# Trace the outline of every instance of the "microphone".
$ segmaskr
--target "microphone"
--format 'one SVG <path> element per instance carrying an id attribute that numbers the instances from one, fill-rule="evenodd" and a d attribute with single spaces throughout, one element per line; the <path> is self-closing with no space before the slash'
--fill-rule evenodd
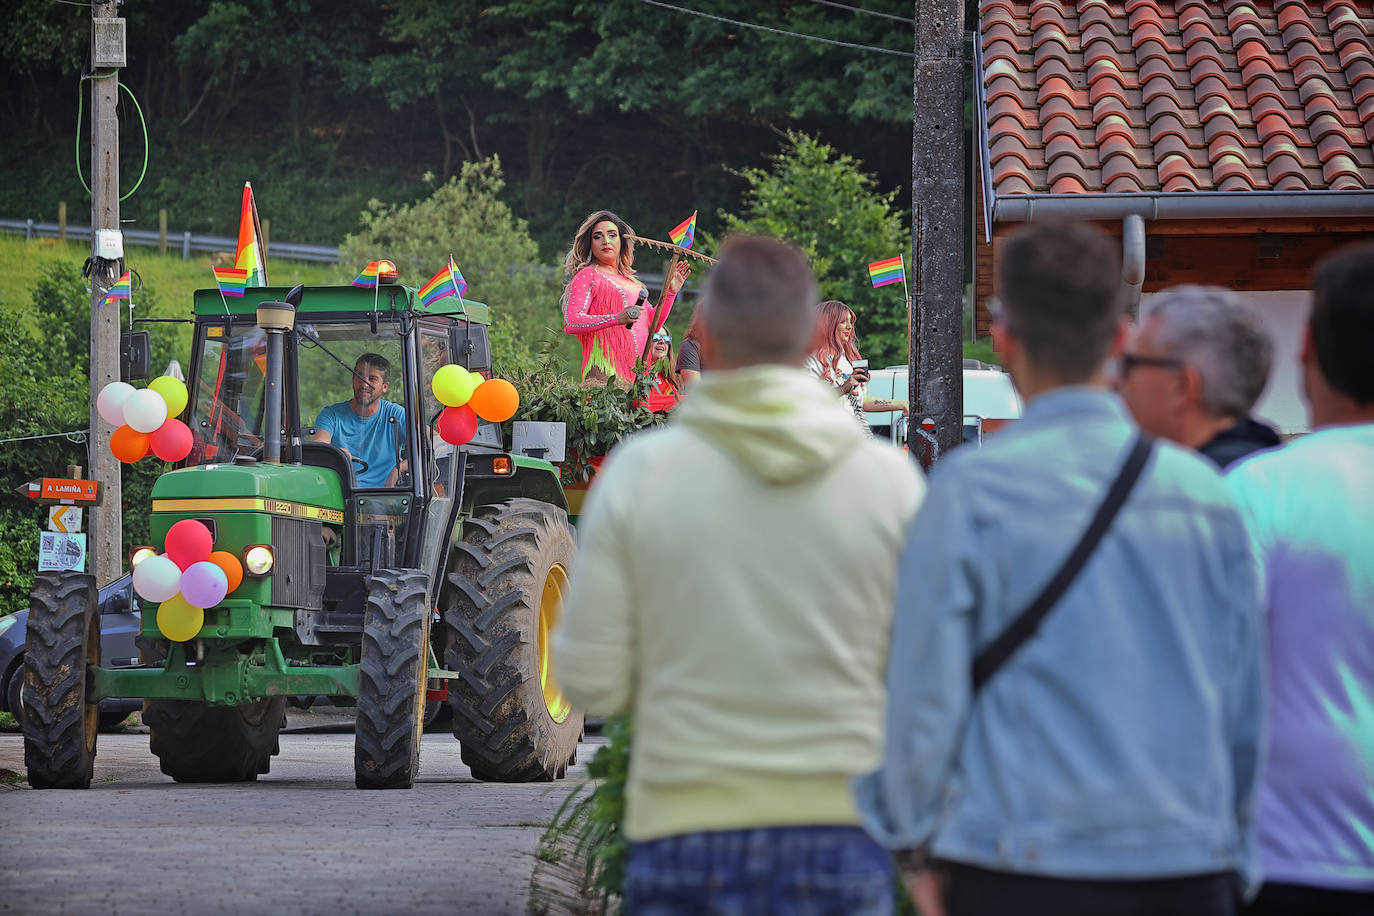
<path id="1" fill-rule="evenodd" d="M 636 300 L 632 307 L 638 310 L 635 314 L 635 320 L 637 320 L 643 312 L 646 307 L 648 295 L 647 289 L 641 287 Z"/>

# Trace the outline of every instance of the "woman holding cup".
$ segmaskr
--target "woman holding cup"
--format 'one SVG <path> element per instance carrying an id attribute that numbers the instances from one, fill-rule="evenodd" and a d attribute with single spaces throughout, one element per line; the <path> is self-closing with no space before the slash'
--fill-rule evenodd
<path id="1" fill-rule="evenodd" d="M 805 363 L 805 368 L 818 378 L 835 388 L 864 429 L 871 432 L 864 413 L 900 411 L 905 415 L 909 414 L 908 402 L 904 400 L 892 400 L 867 397 L 867 384 L 870 378 L 867 360 L 862 358 L 855 342 L 855 320 L 853 311 L 841 302 L 829 299 L 818 306 L 816 333 L 811 352 Z"/>
<path id="2" fill-rule="evenodd" d="M 633 230 L 613 212 L 602 210 L 590 214 L 577 231 L 564 263 L 566 285 L 562 302 L 565 332 L 577 336 L 583 349 L 582 379 L 633 381 L 635 363 L 644 352 L 652 333 L 662 327 L 691 268 L 681 261 L 665 281 L 667 289 L 662 310 L 655 321 L 654 308 L 647 303 L 648 292 L 633 269 Z"/>

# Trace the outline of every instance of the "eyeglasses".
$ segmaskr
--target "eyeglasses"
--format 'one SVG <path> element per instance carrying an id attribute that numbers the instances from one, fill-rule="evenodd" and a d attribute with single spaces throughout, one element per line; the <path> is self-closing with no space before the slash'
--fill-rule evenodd
<path id="1" fill-rule="evenodd" d="M 655 342 L 664 342 L 671 343 L 672 339 L 670 334 L 662 332 L 656 332 L 651 339 Z"/>
<path id="2" fill-rule="evenodd" d="M 1176 358 L 1141 355 L 1133 353 L 1125 353 L 1121 357 L 1120 366 L 1122 376 L 1129 374 L 1135 367 L 1146 366 L 1167 369 L 1182 369 L 1186 364 L 1183 360 Z"/>

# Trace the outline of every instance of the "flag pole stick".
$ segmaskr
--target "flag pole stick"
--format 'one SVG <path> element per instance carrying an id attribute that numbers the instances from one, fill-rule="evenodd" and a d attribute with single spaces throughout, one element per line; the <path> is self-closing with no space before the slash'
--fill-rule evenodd
<path id="1" fill-rule="evenodd" d="M 380 274 L 381 272 L 380 259 L 373 262 L 377 267 L 374 277 L 374 313 L 378 311 L 378 306 L 380 286 Z"/>
<path id="2" fill-rule="evenodd" d="M 904 295 L 906 299 L 907 311 L 907 328 L 911 326 L 912 299 L 908 287 L 906 277 L 904 253 L 898 252 L 902 262 L 902 272 Z M 908 334 L 908 362 L 910 362 L 910 337 Z"/>
<path id="3" fill-rule="evenodd" d="M 454 272 L 456 263 L 451 252 L 447 267 L 454 289 L 454 293 L 459 302 L 464 324 L 464 334 L 462 360 L 462 365 L 466 369 L 471 367 L 467 364 L 471 346 L 471 325 L 463 296 Z M 489 371 L 489 375 L 495 375 Z"/>

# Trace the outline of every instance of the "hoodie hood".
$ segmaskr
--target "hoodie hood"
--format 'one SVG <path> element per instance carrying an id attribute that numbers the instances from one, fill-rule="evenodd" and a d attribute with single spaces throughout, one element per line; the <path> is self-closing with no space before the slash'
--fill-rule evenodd
<path id="1" fill-rule="evenodd" d="M 735 458 L 743 467 L 769 484 L 794 484 L 822 473 L 869 439 L 835 392 L 802 369 L 776 365 L 767 365 L 735 370 L 705 372 L 676 409 L 673 422 L 697 433 Z"/>

